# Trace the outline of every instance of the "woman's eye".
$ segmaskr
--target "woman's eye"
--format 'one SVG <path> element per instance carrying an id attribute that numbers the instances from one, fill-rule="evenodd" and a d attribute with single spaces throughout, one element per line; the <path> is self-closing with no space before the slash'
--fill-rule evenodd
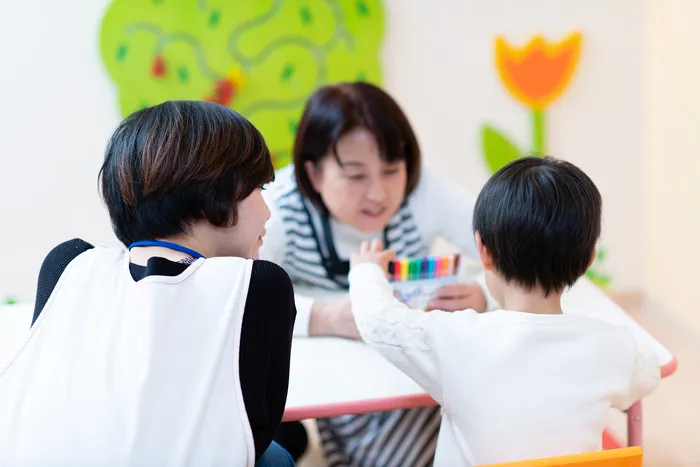
<path id="1" fill-rule="evenodd" d="M 358 174 L 354 175 L 348 175 L 348 179 L 355 181 L 360 181 L 365 179 L 367 177 L 363 174 Z"/>
<path id="2" fill-rule="evenodd" d="M 384 175 L 394 175 L 399 173 L 399 169 L 389 169 L 384 171 Z"/>

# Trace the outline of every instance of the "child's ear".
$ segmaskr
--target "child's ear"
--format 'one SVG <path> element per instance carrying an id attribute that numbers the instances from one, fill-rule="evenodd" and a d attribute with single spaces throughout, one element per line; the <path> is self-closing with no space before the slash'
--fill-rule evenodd
<path id="1" fill-rule="evenodd" d="M 319 168 L 311 161 L 306 161 L 304 164 L 304 168 L 306 172 L 310 182 L 313 188 L 316 192 L 320 192 L 321 176 Z"/>
<path id="2" fill-rule="evenodd" d="M 590 269 L 592 266 L 596 258 L 597 254 L 597 250 L 598 249 L 594 248 L 592 255 L 589 261 L 588 268 L 586 269 Z"/>
<path id="3" fill-rule="evenodd" d="M 481 262 L 485 271 L 493 271 L 494 267 L 492 257 L 490 253 L 482 242 L 480 234 L 477 230 L 475 233 L 475 239 Z"/>

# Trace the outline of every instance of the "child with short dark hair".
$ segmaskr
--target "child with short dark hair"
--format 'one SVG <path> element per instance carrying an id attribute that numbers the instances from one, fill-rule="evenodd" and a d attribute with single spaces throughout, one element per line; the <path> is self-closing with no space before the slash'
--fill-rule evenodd
<path id="1" fill-rule="evenodd" d="M 592 451 L 599 449 L 609 407 L 624 409 L 654 390 L 660 378 L 660 368 L 655 354 L 638 346 L 630 331 L 598 320 L 562 313 L 561 294 L 583 275 L 592 262 L 601 228 L 602 197 L 592 180 L 573 164 L 551 158 L 525 157 L 509 164 L 494 174 L 481 191 L 476 204 L 473 227 L 489 289 L 501 309 L 481 314 L 471 309 L 452 313 L 413 311 L 394 298 L 385 269 L 394 254 L 383 249 L 380 241 L 363 244 L 361 252 L 353 256 L 350 280 L 352 307 L 362 338 L 423 387 L 443 408 L 443 417 L 434 465 L 479 465 Z"/>

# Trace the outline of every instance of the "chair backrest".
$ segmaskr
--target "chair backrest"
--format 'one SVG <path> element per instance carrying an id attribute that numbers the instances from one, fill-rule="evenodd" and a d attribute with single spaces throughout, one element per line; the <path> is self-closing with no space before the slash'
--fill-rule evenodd
<path id="1" fill-rule="evenodd" d="M 479 467 L 642 467 L 642 461 L 643 453 L 641 447 L 629 447 L 588 453 L 523 461 L 498 464 L 493 464 Z"/>

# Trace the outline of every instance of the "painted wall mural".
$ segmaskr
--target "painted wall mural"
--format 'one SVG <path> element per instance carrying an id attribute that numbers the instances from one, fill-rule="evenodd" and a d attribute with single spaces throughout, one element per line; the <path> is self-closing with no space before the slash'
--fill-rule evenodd
<path id="1" fill-rule="evenodd" d="M 612 280 L 611 276 L 606 273 L 604 264 L 607 252 L 603 247 L 599 247 L 597 251 L 596 257 L 590 269 L 586 272 L 586 276 L 595 284 L 604 289 L 608 288 L 611 284 Z"/>
<path id="2" fill-rule="evenodd" d="M 550 42 L 541 35 L 535 35 L 522 47 L 513 46 L 502 36 L 496 38 L 494 51 L 496 68 L 502 85 L 511 96 L 529 110 L 531 124 L 531 140 L 527 143 L 515 143 L 500 130 L 489 124 L 484 124 L 481 129 L 481 142 L 484 159 L 489 171 L 493 173 L 510 162 L 528 153 L 541 154 L 547 153 L 546 109 L 565 92 L 580 62 L 582 42 L 582 33 L 574 32 L 558 42 Z M 604 271 L 605 249 L 599 248 L 594 263 L 587 273 L 588 278 L 602 288 L 610 286 L 611 278 Z"/>
<path id="3" fill-rule="evenodd" d="M 495 43 L 495 63 L 502 84 L 512 97 L 528 108 L 531 120 L 532 140 L 526 144 L 517 144 L 493 126 L 486 124 L 481 127 L 481 140 L 483 152 L 487 166 L 492 173 L 526 153 L 546 153 L 546 110 L 549 105 L 559 98 L 566 89 L 579 63 L 582 38 L 580 32 L 575 32 L 559 42 L 553 44 L 540 35 L 534 36 L 524 47 L 513 47 L 504 37 L 497 37 Z"/>
<path id="4" fill-rule="evenodd" d="M 339 81 L 362 80 L 382 84 L 379 50 L 384 34 L 384 13 L 380 0 L 113 0 L 103 19 L 100 35 L 101 55 L 109 75 L 118 88 L 119 106 L 122 116 L 169 99 L 209 100 L 231 107 L 252 121 L 262 132 L 274 155 L 276 168 L 287 164 L 298 122 L 305 101 L 318 86 Z"/>

